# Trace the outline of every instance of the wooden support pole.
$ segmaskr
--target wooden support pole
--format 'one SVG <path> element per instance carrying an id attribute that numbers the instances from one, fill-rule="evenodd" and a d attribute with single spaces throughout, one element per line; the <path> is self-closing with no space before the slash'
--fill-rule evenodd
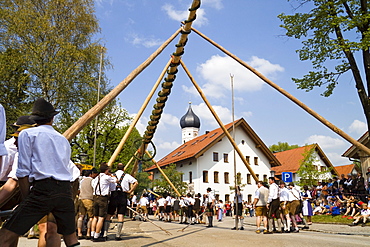
<path id="1" fill-rule="evenodd" d="M 166 180 L 174 190 L 176 194 L 180 197 L 181 195 L 173 184 L 167 176 L 163 171 L 161 168 L 153 158 L 152 161 L 156 166 L 157 168 L 161 173 Z M 150 157 L 151 157 L 150 153 L 146 150 L 146 154 Z"/>
<path id="2" fill-rule="evenodd" d="M 248 162 L 228 131 L 225 127 L 220 119 L 209 102 L 199 86 L 183 62 L 184 61 L 180 61 L 180 62 L 186 73 L 190 79 L 200 95 L 208 107 L 214 117 L 234 148 L 250 173 L 256 182 L 259 180 L 258 178 L 250 166 L 249 162 Z"/>
<path id="3" fill-rule="evenodd" d="M 236 61 L 249 70 L 265 82 L 285 96 L 307 112 L 326 126 L 333 131 L 352 144 L 358 148 L 362 150 L 368 155 L 370 155 L 370 149 L 365 146 L 359 142 L 331 123 L 320 115 L 304 104 L 296 98 L 280 87 L 267 78 L 262 74 L 242 60 L 209 38 L 197 30 L 192 27 L 192 30 L 206 40 Z"/>
<path id="4" fill-rule="evenodd" d="M 122 81 L 108 94 L 103 98 L 93 107 L 87 112 L 78 120 L 67 130 L 62 134 L 70 141 L 87 125 L 111 102 L 136 78 L 136 76 L 140 74 L 168 45 L 180 32 L 183 28 L 180 28 L 168 39 L 152 54 L 140 65 L 135 69 Z"/>
<path id="5" fill-rule="evenodd" d="M 158 87 L 160 83 L 166 72 L 166 71 L 170 64 L 172 59 L 171 60 L 170 58 L 165 67 L 158 78 L 151 91 L 150 91 L 143 104 L 134 118 L 128 129 L 123 137 L 120 142 L 115 151 L 108 162 L 108 166 L 111 167 L 113 163 L 114 162 L 121 151 L 124 145 L 135 126 L 142 115 L 148 104 Z"/>
<path id="6" fill-rule="evenodd" d="M 160 197 L 158 194 L 149 189 L 147 191 L 152 194 L 158 197 Z"/>

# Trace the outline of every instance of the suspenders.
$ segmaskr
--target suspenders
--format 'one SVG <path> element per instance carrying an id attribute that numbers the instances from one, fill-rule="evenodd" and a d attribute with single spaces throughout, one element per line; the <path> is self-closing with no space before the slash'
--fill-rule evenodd
<path id="1" fill-rule="evenodd" d="M 125 173 L 123 173 L 119 180 L 120 181 L 117 181 L 116 191 L 122 191 L 123 189 L 121 184 L 125 175 Z M 118 178 L 116 174 L 116 173 L 112 174 L 118 179 Z"/>

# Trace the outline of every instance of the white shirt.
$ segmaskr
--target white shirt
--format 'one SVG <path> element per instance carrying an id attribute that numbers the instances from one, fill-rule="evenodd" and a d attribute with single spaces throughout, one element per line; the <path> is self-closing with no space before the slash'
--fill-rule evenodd
<path id="1" fill-rule="evenodd" d="M 18 161 L 18 168 L 16 174 L 18 178 L 29 176 L 29 181 L 46 179 L 47 178 L 52 178 L 61 181 L 73 181 L 73 171 L 71 168 L 70 163 L 71 150 L 70 145 L 67 139 L 59 133 L 50 125 L 43 125 L 36 127 L 23 130 L 19 133 L 18 143 L 19 158 Z"/>
<path id="2" fill-rule="evenodd" d="M 125 173 L 125 175 L 121 183 L 122 191 L 126 192 L 130 190 L 130 184 L 137 182 L 137 180 L 129 174 Z M 124 170 L 117 170 L 115 173 L 117 177 L 117 178 L 119 181 L 121 177 L 124 172 L 122 171 Z M 136 203 L 136 200 L 135 201 Z"/>
<path id="3" fill-rule="evenodd" d="M 109 191 L 110 185 L 111 183 L 115 183 L 116 182 L 116 178 L 114 177 L 112 177 L 104 173 L 100 173 L 97 177 L 92 180 L 91 184 L 93 188 L 93 194 L 96 195 L 101 196 L 105 196 L 109 195 L 110 189 Z M 99 185 L 100 183 L 100 187 Z"/>
<path id="4" fill-rule="evenodd" d="M 205 201 L 206 205 L 208 203 L 212 203 L 215 199 L 214 195 L 210 192 L 206 194 L 208 195 L 206 196 L 208 196 L 206 200 Z"/>
<path id="5" fill-rule="evenodd" d="M 278 192 L 279 188 L 277 184 L 275 183 L 271 183 L 273 184 L 270 184 L 269 190 L 268 203 L 269 203 L 273 200 L 278 198 Z"/>
<path id="6" fill-rule="evenodd" d="M 6 148 L 4 144 L 6 135 L 6 120 L 5 111 L 2 105 L 0 103 L 0 156 L 3 156 L 7 154 L 7 152 Z M 1 166 L 1 162 L 0 164 Z"/>
<path id="7" fill-rule="evenodd" d="M 158 201 L 157 202 L 159 207 L 163 207 L 165 204 L 165 198 L 161 197 L 163 198 L 158 199 Z"/>
<path id="8" fill-rule="evenodd" d="M 190 197 L 185 197 L 184 200 L 185 205 L 189 206 L 190 205 L 194 205 L 195 201 L 195 199 Z"/>
<path id="9" fill-rule="evenodd" d="M 142 197 L 139 201 L 138 205 L 139 204 L 141 206 L 147 206 L 149 203 L 148 199 L 146 198 L 148 197 Z"/>
<path id="10" fill-rule="evenodd" d="M 0 157 L 1 160 L 0 165 L 0 181 L 6 181 L 8 177 L 8 175 L 11 171 L 14 163 L 15 161 L 15 157 L 18 151 L 16 145 L 14 144 L 15 140 L 15 138 L 13 137 L 4 142 L 4 145 L 7 151 L 7 155 Z"/>
<path id="11" fill-rule="evenodd" d="M 294 187 L 290 190 L 289 191 L 289 200 L 290 202 L 296 200 L 300 200 L 300 194 L 298 190 Z"/>
<path id="12" fill-rule="evenodd" d="M 289 191 L 285 186 L 284 188 L 280 188 L 279 191 L 279 198 L 281 202 L 282 202 L 286 201 L 285 202 L 289 201 Z"/>
<path id="13" fill-rule="evenodd" d="M 237 195 L 237 197 L 234 197 L 234 204 L 236 202 L 236 198 L 238 198 L 238 203 L 242 203 L 243 201 L 243 194 L 239 193 L 241 194 Z"/>

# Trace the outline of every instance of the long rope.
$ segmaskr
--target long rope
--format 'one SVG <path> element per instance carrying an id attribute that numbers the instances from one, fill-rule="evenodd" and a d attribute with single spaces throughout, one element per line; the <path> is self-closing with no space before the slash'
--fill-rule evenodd
<path id="1" fill-rule="evenodd" d="M 172 55 L 172 59 L 169 70 L 167 71 L 167 75 L 162 85 L 162 90 L 158 94 L 158 98 L 156 99 L 156 103 L 153 107 L 152 115 L 150 116 L 150 120 L 146 129 L 143 136 L 143 140 L 142 144 L 140 148 L 139 157 L 143 157 L 147 148 L 148 144 L 151 142 L 160 119 L 163 112 L 164 107 L 173 86 L 173 82 L 175 81 L 178 70 L 177 68 L 180 63 L 181 57 L 184 53 L 184 48 L 189 38 L 187 38 L 191 31 L 191 27 L 193 22 L 196 18 L 196 12 L 200 7 L 200 0 L 193 0 L 192 4 L 189 11 L 188 19 L 184 21 L 181 29 L 181 33 L 178 44 L 176 44 L 176 51 Z M 131 175 L 135 175 L 137 171 L 139 161 L 136 161 L 133 169 Z"/>

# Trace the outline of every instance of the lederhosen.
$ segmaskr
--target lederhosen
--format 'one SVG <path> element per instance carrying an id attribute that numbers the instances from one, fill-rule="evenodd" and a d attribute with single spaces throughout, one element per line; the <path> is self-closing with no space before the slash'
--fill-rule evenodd
<path id="1" fill-rule="evenodd" d="M 125 173 L 123 173 L 118 181 L 117 180 L 116 190 L 111 192 L 110 200 L 108 208 L 108 214 L 113 215 L 114 215 L 116 210 L 117 210 L 117 214 L 121 214 L 124 215 L 126 214 L 127 206 L 127 192 L 124 192 L 121 184 L 125 176 Z M 118 179 L 118 178 L 116 174 L 112 175 Z"/>
<path id="2" fill-rule="evenodd" d="M 93 206 L 94 216 L 105 217 L 107 213 L 108 199 L 108 195 L 102 195 L 102 193 L 100 183 L 100 173 L 98 176 L 98 182 L 96 186 L 95 187 L 95 194 L 93 197 Z M 99 192 L 97 191 L 98 189 L 99 187 Z"/>

